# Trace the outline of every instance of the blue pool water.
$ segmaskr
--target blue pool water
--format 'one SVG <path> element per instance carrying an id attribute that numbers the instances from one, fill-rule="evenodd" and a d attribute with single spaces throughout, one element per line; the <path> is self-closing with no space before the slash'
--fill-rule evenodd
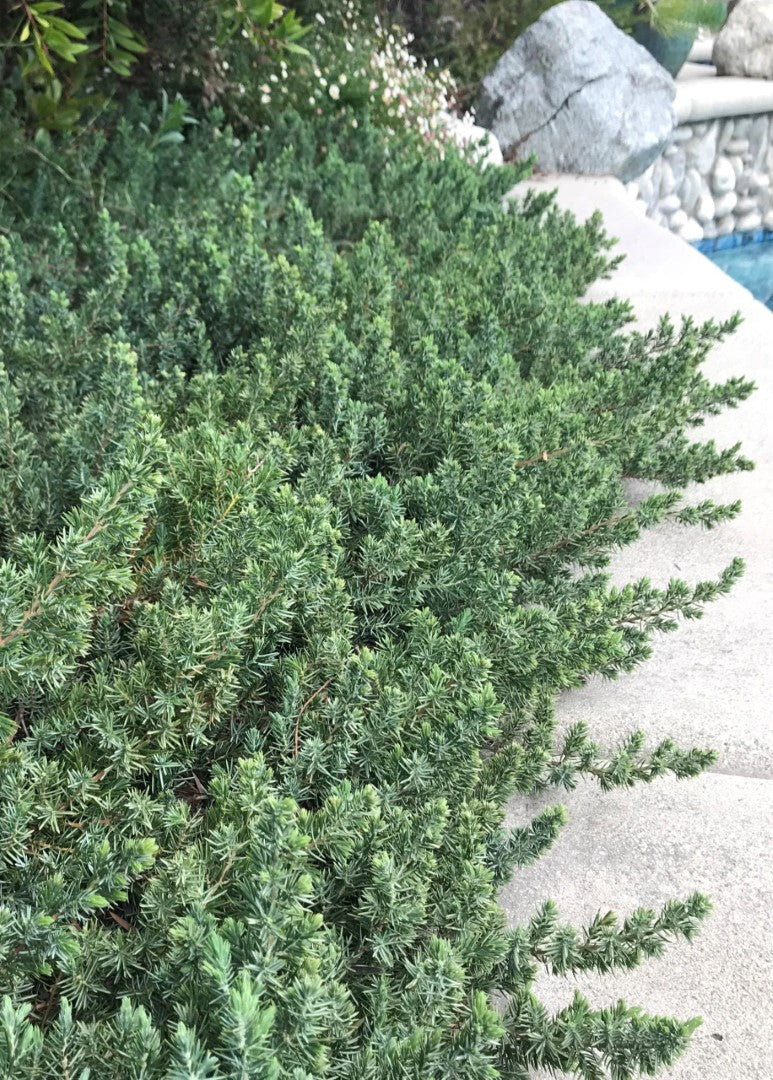
<path id="1" fill-rule="evenodd" d="M 744 243 L 737 246 L 705 252 L 711 260 L 732 278 L 751 291 L 754 296 L 773 310 L 773 238 L 767 238 L 759 242 Z"/>

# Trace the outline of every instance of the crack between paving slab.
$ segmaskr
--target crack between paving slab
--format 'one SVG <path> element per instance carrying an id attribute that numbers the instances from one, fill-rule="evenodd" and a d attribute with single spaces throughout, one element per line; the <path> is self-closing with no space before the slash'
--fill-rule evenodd
<path id="1" fill-rule="evenodd" d="M 568 95 L 547 119 L 525 134 L 514 144 L 509 149 L 506 156 L 507 161 L 513 160 L 513 157 L 524 143 L 535 134 L 553 122 L 557 117 L 566 107 L 572 99 L 582 92 L 588 87 L 608 77 L 608 73 L 604 73 L 589 80 Z"/>

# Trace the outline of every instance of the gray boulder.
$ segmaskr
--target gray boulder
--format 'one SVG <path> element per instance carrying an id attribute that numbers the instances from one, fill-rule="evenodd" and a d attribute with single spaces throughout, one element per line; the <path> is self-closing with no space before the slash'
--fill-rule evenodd
<path id="1" fill-rule="evenodd" d="M 713 61 L 719 74 L 768 79 L 773 79 L 773 0 L 739 0 L 730 13 L 726 23 L 716 39 L 713 51 Z"/>
<path id="2" fill-rule="evenodd" d="M 507 160 L 519 160 L 534 154 L 541 171 L 615 176 L 626 182 L 639 176 L 661 153 L 673 132 L 675 82 L 645 49 L 619 30 L 595 3 L 585 0 L 569 0 L 550 9 L 520 36 L 484 80 L 476 107 L 477 122 L 493 130 Z"/>

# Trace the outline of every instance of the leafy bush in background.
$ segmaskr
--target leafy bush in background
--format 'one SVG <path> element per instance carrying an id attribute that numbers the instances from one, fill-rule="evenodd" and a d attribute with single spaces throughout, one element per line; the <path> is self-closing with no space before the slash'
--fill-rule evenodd
<path id="1" fill-rule="evenodd" d="M 699 372 L 705 354 L 734 324 L 629 331 L 627 303 L 581 304 L 578 297 L 611 263 L 598 219 L 580 227 L 541 196 L 501 210 L 515 170 L 478 171 L 453 154 L 431 155 L 340 115 L 304 121 L 288 111 L 267 131 L 238 140 L 216 112 L 178 141 L 158 142 L 159 117 L 133 107 L 109 138 L 98 130 L 62 138 L 5 181 L 0 240 L 0 413 L 3 429 L 0 516 L 0 1076 L 15 1080 L 201 1080 L 211 1078 L 521 1080 L 542 1066 L 591 1079 L 651 1074 L 683 1050 L 694 1023 L 648 1016 L 621 1003 L 598 1012 L 581 999 L 551 1016 L 531 992 L 539 967 L 558 972 L 628 968 L 696 929 L 708 906 L 700 895 L 574 930 L 547 903 L 525 927 L 506 927 L 496 889 L 553 843 L 565 818 L 558 806 L 511 831 L 502 826 L 506 799 L 591 779 L 606 789 L 664 775 L 694 776 L 713 755 L 635 736 L 610 752 L 581 727 L 555 731 L 555 695 L 597 672 L 613 678 L 648 656 L 652 635 L 695 616 L 739 575 L 736 562 L 715 582 L 612 587 L 604 570 L 611 552 L 663 518 L 710 526 L 738 508 L 683 502 L 687 483 L 748 465 L 737 451 L 689 441 L 686 432 L 751 390 L 741 379 L 714 387 Z M 622 489 L 627 474 L 658 481 L 657 493 L 632 507 Z"/>
<path id="2" fill-rule="evenodd" d="M 11 123 L 0 134 L 0 147 L 6 155 L 14 148 L 29 152 L 23 127 L 29 119 L 45 145 L 44 132 L 76 129 L 119 113 L 128 92 L 139 89 L 145 97 L 161 97 L 166 104 L 157 131 L 158 138 L 175 141 L 202 110 L 217 104 L 241 131 L 251 131 L 271 123 L 277 108 L 313 116 L 343 112 L 355 127 L 362 112 L 388 132 L 414 130 L 427 142 L 441 148 L 451 140 L 446 118 L 455 105 L 456 87 L 448 72 L 413 56 L 410 38 L 352 0 L 331 8 L 307 6 L 308 20 L 269 0 L 195 0 L 182 6 L 169 0 L 67 0 L 41 0 L 12 6 L 0 19 L 0 30 L 6 42 L 0 74 L 0 89 L 5 88 L 4 110 Z"/>
<path id="3" fill-rule="evenodd" d="M 86 107 L 98 105 L 103 99 L 99 92 L 130 76 L 175 91 L 195 88 L 196 96 L 214 100 L 227 87 L 228 56 L 233 45 L 265 62 L 270 56 L 306 53 L 300 42 L 308 30 L 292 10 L 270 0 L 186 0 L 185 4 L 164 0 L 13 0 L 0 13 L 0 29 L 3 45 L 0 85 L 10 86 L 22 99 L 38 125 L 46 129 L 66 129 L 79 122 Z"/>
<path id="4" fill-rule="evenodd" d="M 437 115 L 456 105 L 463 111 L 473 101 L 480 79 L 524 30 L 550 7 L 556 0 L 348 0 L 332 5 L 316 0 L 299 0 L 290 7 L 268 0 L 110 0 L 16 0 L 0 12 L 0 87 L 10 88 L 36 126 L 48 130 L 71 129 L 127 89 L 140 87 L 146 94 L 183 94 L 193 107 L 222 105 L 232 121 L 250 130 L 268 121 L 272 100 L 303 112 L 336 107 L 329 90 L 340 91 L 341 106 L 367 107 L 372 118 L 388 127 L 419 124 L 428 140 L 443 143 L 445 133 Z M 645 0 L 638 5 L 620 0 L 598 0 L 603 10 L 626 32 L 645 22 L 668 36 L 705 25 L 717 29 L 725 19 L 725 0 Z"/>

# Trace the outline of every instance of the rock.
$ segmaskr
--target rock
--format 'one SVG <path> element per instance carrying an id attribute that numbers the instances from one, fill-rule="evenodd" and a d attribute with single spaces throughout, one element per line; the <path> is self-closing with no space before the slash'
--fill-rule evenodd
<path id="1" fill-rule="evenodd" d="M 762 166 L 764 158 L 766 152 L 770 141 L 769 134 L 769 116 L 765 114 L 761 114 L 754 119 L 750 129 L 749 141 L 753 164 L 755 169 L 759 170 Z"/>
<path id="2" fill-rule="evenodd" d="M 676 84 L 646 50 L 620 31 L 592 0 L 567 0 L 548 10 L 522 34 L 483 80 L 476 108 L 477 121 L 494 132 L 507 159 L 523 159 L 534 153 L 541 170 L 596 175 L 614 175 L 624 181 L 635 179 L 660 155 L 670 139 L 675 123 L 673 104 Z"/>
<path id="3" fill-rule="evenodd" d="M 757 199 L 747 196 L 739 199 L 735 209 L 736 215 L 745 215 L 754 212 L 758 212 L 758 208 Z"/>
<path id="4" fill-rule="evenodd" d="M 658 209 L 663 213 L 667 215 L 679 210 L 681 207 L 681 202 L 679 196 L 673 193 L 661 199 L 658 205 Z"/>
<path id="5" fill-rule="evenodd" d="M 768 189 L 771 185 L 771 177 L 765 173 L 758 171 L 753 171 L 749 176 L 749 191 L 756 193 Z"/>
<path id="6" fill-rule="evenodd" d="M 679 209 L 670 215 L 668 220 L 669 228 L 673 231 L 678 231 L 687 226 L 689 219 L 687 214 L 683 210 Z"/>
<path id="7" fill-rule="evenodd" d="M 660 173 L 659 192 L 661 197 L 665 197 L 674 192 L 677 186 L 674 174 L 669 161 L 662 161 L 660 168 Z"/>
<path id="8" fill-rule="evenodd" d="M 762 223 L 762 217 L 760 213 L 755 210 L 736 219 L 736 229 L 740 232 L 752 232 L 761 227 Z"/>
<path id="9" fill-rule="evenodd" d="M 730 13 L 724 27 L 719 33 L 714 46 L 712 59 L 719 75 L 731 75 L 765 79 L 773 79 L 773 0 L 740 0 Z"/>
<path id="10" fill-rule="evenodd" d="M 688 142 L 694 137 L 694 129 L 688 125 L 681 125 L 676 127 L 673 133 L 672 138 L 673 143 L 683 143 Z"/>
<path id="11" fill-rule="evenodd" d="M 722 153 L 727 145 L 733 137 L 734 131 L 734 126 L 732 120 L 724 120 L 720 122 L 720 128 L 717 143 L 717 148 L 718 152 Z"/>
<path id="12" fill-rule="evenodd" d="M 694 169 L 688 169 L 678 191 L 678 193 L 682 207 L 690 216 L 692 214 L 701 195 L 702 189 L 702 180 L 700 174 Z"/>
<path id="13" fill-rule="evenodd" d="M 728 158 L 724 157 L 719 157 L 716 162 L 711 174 L 711 187 L 714 194 L 720 195 L 734 190 L 736 182 L 736 172 Z"/>
<path id="14" fill-rule="evenodd" d="M 637 182 L 639 194 L 640 198 L 649 203 L 653 196 L 653 185 L 651 173 L 648 171 L 639 178 Z"/>
<path id="15" fill-rule="evenodd" d="M 763 221 L 764 229 L 768 230 L 773 231 L 773 210 L 766 212 Z"/>
<path id="16" fill-rule="evenodd" d="M 736 206 L 738 199 L 737 194 L 733 191 L 726 193 L 715 199 L 715 218 L 722 218 L 732 213 Z"/>
<path id="17" fill-rule="evenodd" d="M 732 155 L 727 158 L 733 169 L 737 178 L 740 177 L 744 170 L 744 161 L 739 155 Z"/>
<path id="18" fill-rule="evenodd" d="M 732 155 L 743 155 L 749 148 L 749 140 L 744 138 L 732 138 L 727 144 L 725 149 L 727 154 Z"/>
<path id="19" fill-rule="evenodd" d="M 680 186 L 685 176 L 687 164 L 685 151 L 681 148 L 675 148 L 675 153 L 672 157 L 669 162 L 674 177 L 675 189 Z"/>
<path id="20" fill-rule="evenodd" d="M 703 226 L 703 235 L 704 239 L 714 239 L 717 235 L 717 228 L 715 222 L 706 222 Z"/>
<path id="21" fill-rule="evenodd" d="M 694 138 L 687 147 L 688 162 L 702 175 L 708 175 L 712 169 L 718 150 L 718 128 L 715 123 L 703 134 Z"/>
<path id="22" fill-rule="evenodd" d="M 472 122 L 466 118 L 462 118 L 450 113 L 442 115 L 442 120 L 456 145 L 463 149 L 469 148 L 474 158 L 484 165 L 502 165 L 504 160 L 501 148 L 497 139 L 493 132 Z"/>
<path id="23" fill-rule="evenodd" d="M 676 230 L 681 238 L 691 243 L 699 241 L 704 238 L 704 231 L 701 225 L 693 219 L 688 219 L 685 225 Z"/>
<path id="24" fill-rule="evenodd" d="M 700 198 L 695 209 L 695 216 L 698 221 L 705 225 L 713 220 L 716 212 L 714 198 L 706 191 Z"/>
<path id="25" fill-rule="evenodd" d="M 731 235 L 735 230 L 735 220 L 732 215 L 719 219 L 716 224 L 716 228 L 717 236 Z"/>

